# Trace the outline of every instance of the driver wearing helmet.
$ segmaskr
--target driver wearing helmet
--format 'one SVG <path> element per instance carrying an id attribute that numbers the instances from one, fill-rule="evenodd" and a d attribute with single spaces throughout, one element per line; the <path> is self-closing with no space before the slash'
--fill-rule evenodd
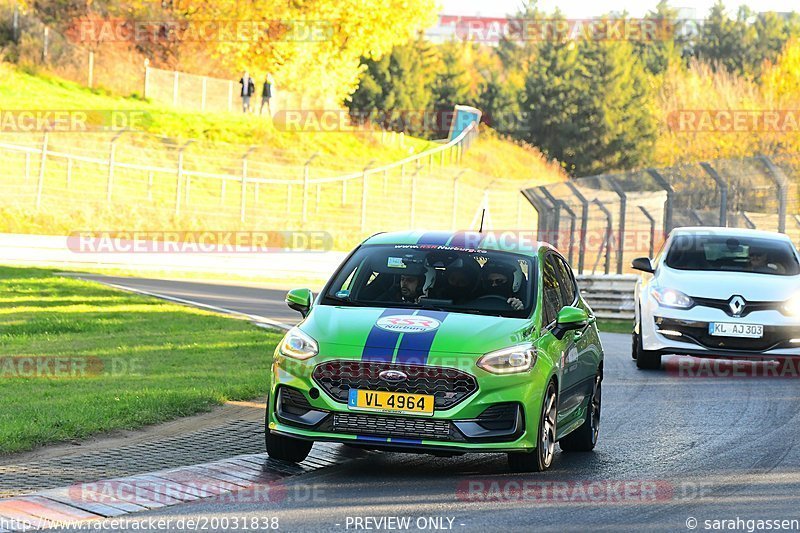
<path id="1" fill-rule="evenodd" d="M 459 258 L 446 268 L 443 285 L 439 291 L 439 297 L 452 300 L 456 304 L 462 304 L 471 300 L 475 297 L 475 290 L 479 282 L 480 276 L 480 267 L 476 261 L 470 258 Z"/>
<path id="2" fill-rule="evenodd" d="M 421 270 L 416 268 L 409 268 L 409 272 L 398 275 L 398 284 L 385 293 L 381 299 L 385 301 L 401 303 L 419 303 L 420 298 L 427 295 L 429 290 L 432 285 L 435 278 L 435 271 L 432 267 L 425 266 Z"/>
<path id="3" fill-rule="evenodd" d="M 482 273 L 482 283 L 485 295 L 494 295 L 506 298 L 507 303 L 511 306 L 513 310 L 520 310 L 524 308 L 523 302 L 518 296 L 522 283 L 523 277 L 522 273 L 518 266 L 516 267 L 500 262 L 490 261 L 483 266 Z"/>

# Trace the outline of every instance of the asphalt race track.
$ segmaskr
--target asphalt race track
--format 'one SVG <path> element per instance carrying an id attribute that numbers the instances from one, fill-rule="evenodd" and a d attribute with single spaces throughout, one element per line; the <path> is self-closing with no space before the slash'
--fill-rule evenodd
<path id="1" fill-rule="evenodd" d="M 674 371 L 638 371 L 630 357 L 628 335 L 603 334 L 606 356 L 601 437 L 594 454 L 557 454 L 552 469 L 544 474 L 509 474 L 504 455 L 468 455 L 446 458 L 423 455 L 387 453 L 373 454 L 307 474 L 287 478 L 276 501 L 198 502 L 129 516 L 133 520 L 202 518 L 211 529 L 234 530 L 233 519 L 239 520 L 239 530 L 267 529 L 266 524 L 278 525 L 282 531 L 445 530 L 466 531 L 568 531 L 619 530 L 700 531 L 737 527 L 741 531 L 758 531 L 758 520 L 800 520 L 800 381 L 796 378 L 757 377 L 703 374 L 701 378 Z M 106 281 L 259 315 L 276 320 L 297 320 L 300 316 L 284 308 L 282 291 L 160 281 L 112 279 Z M 735 520 L 739 523 L 714 524 L 713 520 Z M 769 529 L 779 529 L 774 521 Z"/>

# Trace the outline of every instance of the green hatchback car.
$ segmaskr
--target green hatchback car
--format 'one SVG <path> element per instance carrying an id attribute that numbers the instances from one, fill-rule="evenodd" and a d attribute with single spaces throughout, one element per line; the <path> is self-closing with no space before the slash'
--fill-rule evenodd
<path id="1" fill-rule="evenodd" d="M 601 385 L 603 377 L 603 351 L 591 308 L 583 301 L 568 263 L 550 244 L 535 243 L 524 250 L 479 232 L 407 232 L 377 234 L 352 251 L 316 299 L 308 289 L 291 290 L 285 301 L 305 319 L 287 333 L 275 351 L 266 424 L 266 448 L 272 458 L 294 462 L 305 460 L 315 441 L 331 441 L 364 448 L 449 455 L 471 452 L 506 452 L 513 471 L 543 471 L 552 464 L 557 441 L 563 451 L 591 451 L 597 442 L 601 409 Z"/>

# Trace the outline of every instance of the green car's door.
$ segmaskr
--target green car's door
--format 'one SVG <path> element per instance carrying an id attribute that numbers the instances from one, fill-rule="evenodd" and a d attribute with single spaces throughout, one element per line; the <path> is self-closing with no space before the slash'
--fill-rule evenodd
<path id="1" fill-rule="evenodd" d="M 552 334 L 548 334 L 548 350 L 552 357 L 558 359 L 560 389 L 559 396 L 558 418 L 559 424 L 567 423 L 577 415 L 576 409 L 580 407 L 583 397 L 583 393 L 580 389 L 582 376 L 579 360 L 579 352 L 576 342 L 576 332 L 568 330 L 561 340 L 556 339 Z M 564 306 L 573 303 L 565 300 L 564 293 L 561 286 L 561 279 L 560 270 L 555 256 L 548 252 L 544 257 L 541 265 L 542 273 L 542 290 L 543 322 L 551 331 L 555 326 L 558 313 Z"/>
<path id="2" fill-rule="evenodd" d="M 600 361 L 601 353 L 599 337 L 597 333 L 596 324 L 590 308 L 580 299 L 578 287 L 571 269 L 565 259 L 561 256 L 553 255 L 552 258 L 558 270 L 559 285 L 562 291 L 565 302 L 569 305 L 584 309 L 588 316 L 587 327 L 574 332 L 573 339 L 575 345 L 577 359 L 575 365 L 574 375 L 577 389 L 576 395 L 582 396 L 587 400 L 592 393 L 595 375 Z"/>

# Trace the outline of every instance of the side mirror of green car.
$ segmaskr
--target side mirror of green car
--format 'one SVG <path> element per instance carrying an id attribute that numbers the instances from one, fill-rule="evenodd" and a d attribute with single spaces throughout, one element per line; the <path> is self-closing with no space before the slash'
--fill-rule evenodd
<path id="1" fill-rule="evenodd" d="M 581 329 L 587 326 L 589 322 L 589 318 L 587 312 L 581 308 L 570 306 L 565 306 L 558 313 L 556 325 L 552 331 L 552 333 L 558 340 L 562 340 L 566 333 L 570 331 Z"/>
<path id="2" fill-rule="evenodd" d="M 311 290 L 306 288 L 302 288 L 298 289 L 293 289 L 288 292 L 285 301 L 290 308 L 299 312 L 305 318 L 309 312 L 313 299 L 313 295 Z"/>

